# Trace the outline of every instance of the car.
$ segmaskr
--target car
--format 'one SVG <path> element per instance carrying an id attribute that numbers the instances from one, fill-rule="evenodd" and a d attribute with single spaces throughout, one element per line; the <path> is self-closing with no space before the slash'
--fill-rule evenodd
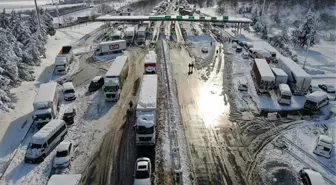
<path id="1" fill-rule="evenodd" d="M 312 169 L 308 168 L 304 168 L 300 170 L 299 173 L 300 178 L 303 184 L 304 185 L 326 185 L 326 183 L 321 174 L 318 172 Z"/>
<path id="2" fill-rule="evenodd" d="M 242 52 L 242 47 L 237 47 L 236 50 L 237 54 L 238 53 Z"/>
<path id="3" fill-rule="evenodd" d="M 208 48 L 206 47 L 202 47 L 201 50 L 203 53 L 208 53 Z"/>
<path id="4" fill-rule="evenodd" d="M 150 185 L 151 183 L 151 162 L 149 158 L 143 157 L 142 158 L 138 158 L 136 161 L 134 177 L 134 181 L 133 185 Z"/>
<path id="5" fill-rule="evenodd" d="M 335 90 L 335 86 L 331 85 L 323 84 L 319 84 L 318 87 L 322 89 L 322 90 L 327 92 L 328 93 L 335 93 L 336 89 Z"/>
<path id="6" fill-rule="evenodd" d="M 99 90 L 104 84 L 104 78 L 101 76 L 97 76 L 92 79 L 88 89 L 89 92 L 93 92 Z"/>
<path id="7" fill-rule="evenodd" d="M 63 114 L 63 120 L 67 123 L 65 124 L 69 125 L 74 123 L 74 119 L 76 115 L 76 109 L 72 107 L 70 107 L 66 109 Z"/>
<path id="8" fill-rule="evenodd" d="M 232 48 L 237 48 L 237 43 L 233 42 L 232 44 Z"/>
<path id="9" fill-rule="evenodd" d="M 238 89 L 240 91 L 247 91 L 248 89 L 247 85 L 245 84 L 239 84 Z"/>
<path id="10" fill-rule="evenodd" d="M 242 47 L 244 47 L 244 43 L 245 42 L 241 41 L 237 43 L 239 44 L 238 45 Z"/>
<path id="11" fill-rule="evenodd" d="M 245 52 L 242 53 L 242 58 L 247 59 L 249 59 L 249 54 Z"/>
<path id="12" fill-rule="evenodd" d="M 309 91 L 312 93 L 318 91 L 323 91 L 317 86 L 313 86 L 312 84 L 309 88 Z"/>
<path id="13" fill-rule="evenodd" d="M 71 82 L 65 82 L 67 83 L 63 83 L 63 90 L 64 100 L 71 101 L 71 100 L 75 100 L 76 98 L 76 94 L 73 83 Z"/>
<path id="14" fill-rule="evenodd" d="M 58 146 L 56 150 L 57 151 L 52 163 L 53 168 L 65 168 L 70 167 L 71 154 L 72 150 L 72 143 L 69 141 L 62 141 Z"/>
<path id="15" fill-rule="evenodd" d="M 291 58 L 294 62 L 298 62 L 298 55 L 292 55 Z"/>

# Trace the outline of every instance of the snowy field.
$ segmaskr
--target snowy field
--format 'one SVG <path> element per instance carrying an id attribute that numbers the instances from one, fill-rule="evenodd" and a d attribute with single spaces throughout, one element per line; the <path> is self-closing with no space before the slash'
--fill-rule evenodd
<path id="1" fill-rule="evenodd" d="M 63 31 L 58 31 L 54 37 L 49 37 L 46 47 L 46 59 L 42 59 L 41 66 L 36 67 L 34 71 L 35 72 L 36 80 L 32 82 L 23 82 L 21 86 L 11 89 L 11 93 L 15 100 L 14 105 L 16 109 L 5 114 L 0 115 L 2 121 L 1 124 L 0 137 L 1 141 L 0 148 L 0 173 L 2 173 L 4 168 L 8 165 L 8 160 L 13 157 L 13 162 L 9 167 L 10 170 L 5 174 L 5 178 L 6 182 L 10 182 L 16 184 L 15 181 L 24 181 L 25 179 L 21 174 L 25 172 L 28 173 L 27 170 L 32 172 L 36 171 L 42 172 L 36 167 L 21 165 L 22 158 L 28 140 L 33 133 L 28 133 L 27 138 L 22 142 L 22 146 L 20 146 L 16 155 L 14 151 L 20 144 L 22 139 L 28 130 L 32 122 L 31 115 L 33 110 L 32 103 L 34 99 L 40 83 L 44 83 L 53 78 L 52 71 L 53 73 L 53 65 L 54 59 L 61 48 L 64 45 L 75 43 L 77 38 L 82 38 L 80 35 L 84 35 L 89 33 L 100 26 L 101 24 L 93 23 L 79 28 L 78 29 L 77 37 L 71 36 L 71 28 L 65 29 Z M 49 166 L 43 164 L 42 162 L 42 167 L 46 167 Z M 87 150 L 86 148 L 82 153 Z M 46 168 L 42 170 L 47 170 Z M 35 176 L 33 175 L 29 177 Z"/>
<path id="2" fill-rule="evenodd" d="M 290 172 L 294 173 L 298 173 L 302 168 L 307 167 L 314 169 L 322 174 L 324 178 L 328 184 L 336 183 L 336 153 L 334 148 L 330 159 L 318 156 L 313 153 L 313 151 L 317 137 L 321 134 L 327 135 L 333 138 L 334 142 L 336 137 L 336 121 L 334 118 L 333 120 L 321 121 L 305 121 L 301 124 L 292 129 L 286 131 L 279 136 L 271 143 L 267 145 L 264 149 L 263 155 L 265 158 L 263 162 L 260 167 L 262 168 L 262 172 L 265 172 L 266 176 L 265 178 L 273 176 L 277 171 L 267 165 L 276 161 L 280 163 L 288 164 L 287 169 Z M 277 142 L 285 142 L 288 149 L 282 150 L 277 147 Z M 282 179 L 277 179 L 280 181 Z"/>

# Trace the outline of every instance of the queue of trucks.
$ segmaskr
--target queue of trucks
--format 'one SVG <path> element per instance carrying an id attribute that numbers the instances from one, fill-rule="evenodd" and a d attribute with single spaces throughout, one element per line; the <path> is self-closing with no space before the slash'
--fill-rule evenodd
<path id="1" fill-rule="evenodd" d="M 54 73 L 57 74 L 66 74 L 69 68 L 69 65 L 73 59 L 73 51 L 72 46 L 63 46 L 59 52 L 55 59 L 54 68 Z"/>

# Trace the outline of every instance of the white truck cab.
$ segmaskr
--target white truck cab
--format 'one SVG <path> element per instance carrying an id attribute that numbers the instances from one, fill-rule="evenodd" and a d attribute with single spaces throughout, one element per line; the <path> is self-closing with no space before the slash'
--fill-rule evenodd
<path id="1" fill-rule="evenodd" d="M 315 147 L 313 151 L 314 154 L 328 158 L 330 158 L 333 150 L 333 142 L 332 138 L 326 135 L 320 135 L 316 140 Z"/>
<path id="2" fill-rule="evenodd" d="M 279 104 L 283 104 L 290 105 L 291 103 L 292 94 L 290 89 L 288 85 L 286 84 L 279 84 L 279 95 L 278 100 Z"/>

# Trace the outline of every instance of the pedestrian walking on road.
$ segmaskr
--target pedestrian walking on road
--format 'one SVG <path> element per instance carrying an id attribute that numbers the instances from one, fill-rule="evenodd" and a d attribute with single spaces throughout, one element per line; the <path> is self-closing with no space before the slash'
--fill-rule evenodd
<path id="1" fill-rule="evenodd" d="M 193 73 L 194 64 L 192 62 L 191 65 L 191 73 Z"/>

